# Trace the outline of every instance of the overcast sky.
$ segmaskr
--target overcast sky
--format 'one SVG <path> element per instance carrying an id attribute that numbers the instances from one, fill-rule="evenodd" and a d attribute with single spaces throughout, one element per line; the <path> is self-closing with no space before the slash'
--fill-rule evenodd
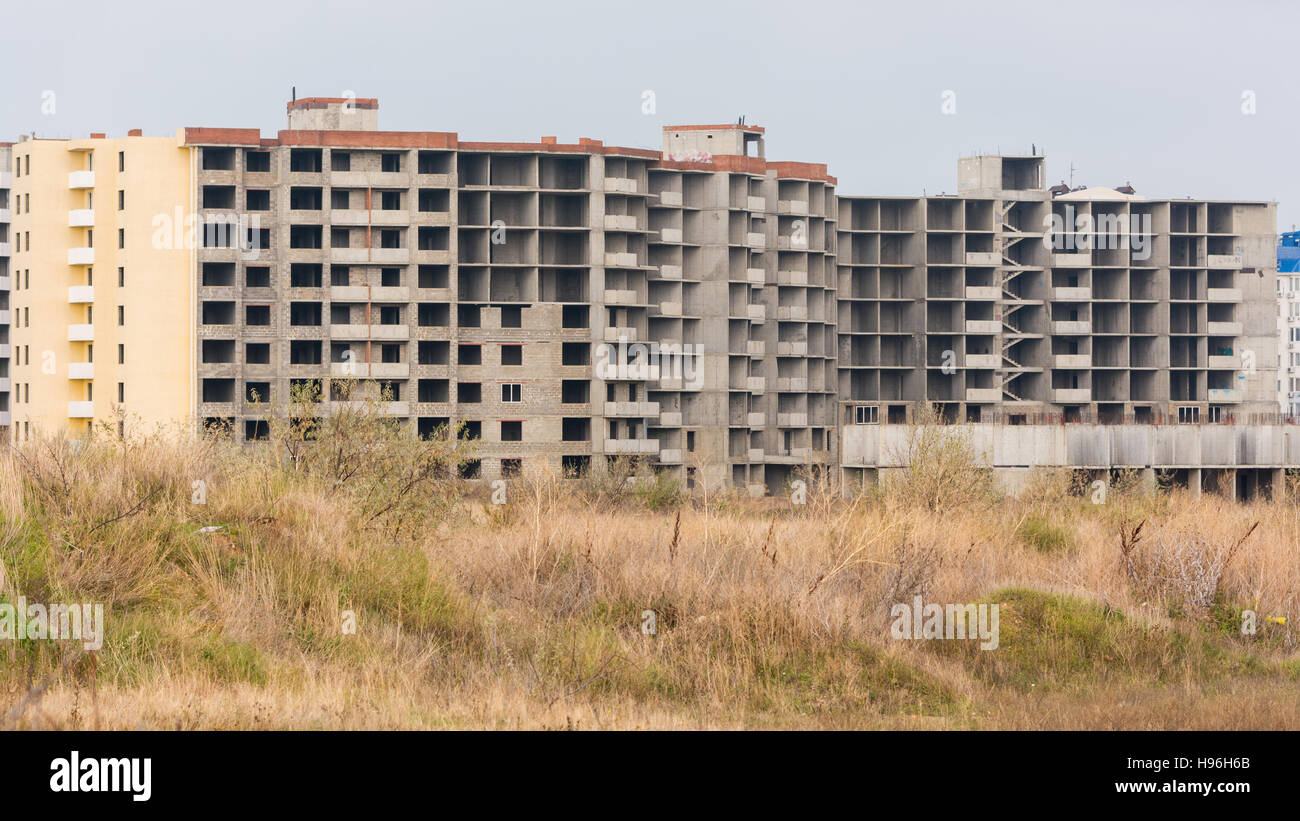
<path id="1" fill-rule="evenodd" d="M 378 96 L 381 129 L 455 131 L 465 140 L 601 139 L 612 144 L 658 148 L 661 125 L 735 121 L 739 115 L 767 129 L 767 158 L 827 163 L 843 194 L 908 194 L 953 192 L 957 156 L 977 152 L 1047 150 L 1049 183 L 1068 178 L 1073 164 L 1075 184 L 1115 186 L 1128 181 L 1144 196 L 1277 200 L 1280 231 L 1300 222 L 1300 179 L 1289 163 L 1300 135 L 1300 76 L 1293 59 L 1300 17 L 1297 4 L 1248 0 L 1209 2 L 956 2 L 672 2 L 436 2 L 307 3 L 225 0 L 219 3 L 137 2 L 9 4 L 0 19 L 0 140 L 27 133 L 56 138 L 143 128 L 148 135 L 171 134 L 180 126 L 260 127 L 267 136 L 284 127 L 284 105 L 296 85 L 298 96 Z M 654 113 L 643 114 L 645 91 L 654 91 Z"/>

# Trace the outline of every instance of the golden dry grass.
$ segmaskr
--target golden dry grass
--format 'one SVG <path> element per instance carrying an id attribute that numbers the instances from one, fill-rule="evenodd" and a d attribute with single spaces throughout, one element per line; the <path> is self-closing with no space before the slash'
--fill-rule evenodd
<path id="1" fill-rule="evenodd" d="M 1112 494 L 1104 506 L 1064 493 L 1061 477 L 1046 474 L 1017 501 L 975 493 L 922 510 L 896 489 L 845 503 L 815 484 L 805 505 L 719 494 L 680 501 L 661 484 L 636 493 L 590 481 L 535 475 L 510 482 L 506 506 L 492 505 L 485 491 L 442 477 L 460 455 L 444 444 L 405 448 L 403 473 L 378 466 L 393 453 L 379 428 L 342 443 L 327 436 L 315 446 L 330 459 L 284 460 L 280 442 L 246 451 L 214 440 L 181 444 L 162 434 L 125 444 L 102 436 L 78 446 L 46 440 L 0 454 L 0 594 L 8 601 L 103 602 L 108 610 L 105 647 L 87 655 L 74 642 L 0 641 L 0 728 L 862 728 L 1009 729 L 1300 728 L 1300 659 L 1294 637 L 1300 610 L 1300 518 L 1293 500 L 1241 504 L 1211 496 Z M 917 595 L 934 602 L 998 601 L 1003 608 L 1001 646 L 985 653 L 968 643 L 891 641 L 889 607 Z M 1145 521 L 1132 571 L 1120 556 L 1120 526 Z M 1259 633 L 1243 637 L 1237 629 L 1243 607 L 1260 612 Z M 1221 574 L 1215 564 L 1258 522 Z M 423 458 L 442 466 L 409 485 Z M 342 631 L 345 610 L 356 613 L 356 634 Z M 205 504 L 193 503 L 193 482 L 205 481 Z M 375 499 L 403 498 L 391 511 Z M 652 611 L 655 634 L 642 632 Z"/>

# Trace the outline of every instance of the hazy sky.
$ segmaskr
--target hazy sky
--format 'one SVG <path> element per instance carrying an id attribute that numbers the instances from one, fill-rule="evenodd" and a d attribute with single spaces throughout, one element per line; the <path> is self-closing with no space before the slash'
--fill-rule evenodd
<path id="1" fill-rule="evenodd" d="M 219 3 L 142 2 L 48 3 L 7 6 L 0 18 L 0 140 L 27 133 L 59 138 L 142 127 L 147 135 L 170 134 L 182 126 L 260 127 L 267 136 L 284 127 L 284 105 L 295 85 L 299 96 L 378 96 L 381 129 L 456 131 L 465 140 L 601 139 L 613 144 L 658 148 L 665 124 L 732 122 L 740 115 L 767 129 L 767 157 L 827 163 L 843 194 L 905 194 L 953 192 L 958 154 L 1046 149 L 1050 183 L 1067 178 L 1073 163 L 1076 184 L 1115 186 L 1129 180 L 1141 195 L 1277 200 L 1280 231 L 1300 222 L 1300 177 L 1289 166 L 1300 132 L 1300 74 L 1294 66 L 1300 7 L 1282 2 L 991 2 L 714 2 L 436 2 L 308 3 L 227 1 Z M 654 114 L 642 114 L 644 91 L 654 91 Z M 942 112 L 948 90 L 956 113 Z M 42 111 L 52 91 L 54 114 Z"/>

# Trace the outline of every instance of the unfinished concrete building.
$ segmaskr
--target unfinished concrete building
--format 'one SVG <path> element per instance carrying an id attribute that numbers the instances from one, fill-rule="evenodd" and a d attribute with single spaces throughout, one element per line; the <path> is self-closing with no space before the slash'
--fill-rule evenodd
<path id="1" fill-rule="evenodd" d="M 920 402 L 933 403 L 946 423 L 1129 425 L 1276 422 L 1276 325 L 1273 312 L 1259 309 L 1275 302 L 1274 229 L 1273 203 L 1146 199 L 1126 189 L 1049 190 L 1044 184 L 1042 156 L 979 156 L 959 161 L 959 195 L 918 198 L 839 198 L 840 389 L 846 426 L 909 422 Z M 847 430 L 843 461 L 852 481 L 871 481 L 885 459 L 867 442 L 872 432 Z M 1167 465 L 1183 471 L 1203 465 L 1202 456 L 1188 453 Z M 1134 466 L 1100 459 L 1076 464 L 1097 469 Z M 1267 462 L 1249 467 L 1272 471 L 1284 464 Z M 1150 458 L 1135 467 L 1152 469 Z"/>
<path id="2" fill-rule="evenodd" d="M 487 478 L 515 475 L 525 460 L 545 459 L 558 469 L 587 470 L 595 459 L 647 457 L 686 479 L 764 487 L 819 452 L 829 462 L 836 416 L 834 358 L 834 183 L 822 165 L 766 162 L 761 129 L 739 125 L 666 127 L 664 152 L 606 146 L 599 142 L 470 143 L 450 133 L 377 131 L 377 101 L 307 99 L 289 104 L 289 129 L 266 141 L 255 130 L 186 128 L 183 143 L 197 150 L 195 190 L 204 239 L 196 254 L 196 416 L 254 441 L 269 434 L 269 414 L 284 412 L 295 384 L 309 385 L 326 403 L 359 400 L 337 389 L 356 380 L 423 436 L 445 427 L 476 441 L 482 459 L 466 473 Z"/>

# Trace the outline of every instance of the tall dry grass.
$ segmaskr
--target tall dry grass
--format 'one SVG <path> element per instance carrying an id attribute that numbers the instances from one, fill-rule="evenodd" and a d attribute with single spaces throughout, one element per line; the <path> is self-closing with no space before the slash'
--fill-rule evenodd
<path id="1" fill-rule="evenodd" d="M 832 479 L 810 474 L 800 503 L 722 493 L 691 497 L 667 481 L 618 466 L 613 477 L 575 479 L 535 472 L 507 483 L 505 505 L 494 504 L 487 489 L 454 480 L 457 463 L 473 455 L 453 439 L 417 443 L 364 410 L 351 420 L 282 426 L 264 446 L 239 447 L 216 437 L 183 441 L 173 431 L 124 441 L 102 433 L 84 442 L 40 440 L 0 454 L 0 594 L 8 600 L 105 603 L 108 626 L 103 650 L 87 654 L 76 642 L 0 641 L 0 728 L 488 727 L 603 728 L 829 728 L 1300 727 L 1296 619 L 1300 614 L 1299 520 L 1294 499 L 1241 504 L 1213 496 L 1113 492 L 1102 506 L 1070 492 L 1070 476 L 1044 471 L 1018 499 L 1002 499 L 968 475 L 945 486 L 918 473 L 870 495 L 843 501 Z M 917 595 L 934 602 L 999 602 L 1003 610 L 1001 646 L 987 653 L 961 643 L 891 641 L 889 607 Z M 1259 613 L 1258 633 L 1240 635 L 1240 610 Z M 936 493 L 939 504 L 917 504 L 917 487 Z M 344 632 L 347 610 L 355 614 L 356 634 Z"/>

